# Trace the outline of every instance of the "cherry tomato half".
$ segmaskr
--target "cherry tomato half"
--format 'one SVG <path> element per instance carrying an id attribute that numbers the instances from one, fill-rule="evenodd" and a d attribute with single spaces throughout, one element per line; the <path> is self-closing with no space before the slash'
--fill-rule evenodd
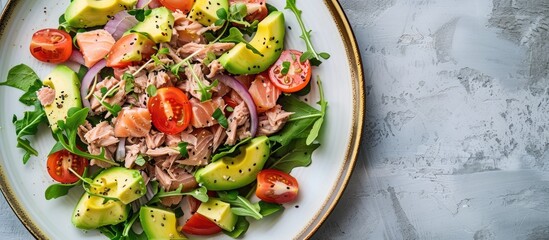
<path id="1" fill-rule="evenodd" d="M 75 182 L 80 179 L 70 171 L 69 172 L 69 167 L 81 176 L 88 165 L 88 160 L 73 154 L 66 150 L 61 150 L 48 156 L 47 165 L 47 169 L 49 174 L 55 181 L 66 184 Z"/>
<path id="2" fill-rule="evenodd" d="M 278 170 L 272 169 L 266 169 L 259 172 L 257 176 L 257 181 L 256 196 L 264 201 L 274 203 L 280 203 L 278 204 L 286 203 L 294 201 L 297 197 L 298 191 L 298 183 L 296 179 L 290 175 L 284 172 Z"/>
<path id="3" fill-rule="evenodd" d="M 167 134 L 178 134 L 187 128 L 192 118 L 192 112 L 191 105 L 185 93 L 181 90 L 175 87 L 165 87 L 157 90 L 156 95 L 150 98 L 147 105 L 149 112 L 151 113 L 152 123 L 158 130 Z"/>
<path id="4" fill-rule="evenodd" d="M 174 12 L 177 10 L 179 10 L 183 12 L 185 14 L 189 13 L 194 3 L 194 0 L 159 0 L 160 4 L 161 4 L 167 8 Z"/>
<path id="5" fill-rule="evenodd" d="M 190 218 L 184 225 L 182 228 L 182 231 L 189 234 L 198 235 L 210 235 L 218 233 L 222 231 L 222 229 L 217 225 L 213 222 L 201 214 L 195 213 Z"/>
<path id="6" fill-rule="evenodd" d="M 286 50 L 282 52 L 280 57 L 274 65 L 270 67 L 269 72 L 269 76 L 272 83 L 283 92 L 287 93 L 291 93 L 296 92 L 304 88 L 309 83 L 311 76 L 311 66 L 309 60 L 307 60 L 301 64 L 300 59 L 302 53 L 296 50 Z"/>
<path id="7" fill-rule="evenodd" d="M 33 34 L 32 39 L 30 46 L 30 51 L 33 56 L 37 59 L 44 62 L 55 63 L 59 63 L 64 62 L 69 59 L 72 53 L 73 46 L 72 43 L 72 38 L 67 32 L 56 29 L 43 29 L 38 31 Z"/>

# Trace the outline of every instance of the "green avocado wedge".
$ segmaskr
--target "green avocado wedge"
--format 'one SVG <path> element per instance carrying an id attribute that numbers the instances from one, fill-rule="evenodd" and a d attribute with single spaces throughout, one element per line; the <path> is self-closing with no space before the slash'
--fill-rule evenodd
<path id="1" fill-rule="evenodd" d="M 247 144 L 241 147 L 240 148 L 240 154 L 235 157 L 225 156 L 201 169 L 196 172 L 195 175 L 197 182 L 204 186 L 209 190 L 230 190 L 239 188 L 248 185 L 256 179 L 257 175 L 262 169 L 270 154 L 269 139 L 265 136 L 261 136 L 253 139 Z"/>
<path id="2" fill-rule="evenodd" d="M 250 43 L 253 47 L 259 51 L 263 56 L 256 54 L 246 47 L 245 43 L 239 43 L 229 51 L 222 55 L 219 59 L 219 61 L 226 70 L 231 73 L 236 75 L 251 74 L 255 74 L 260 73 L 268 69 L 272 64 L 278 60 L 284 47 L 285 27 L 284 13 L 277 11 L 273 11 L 264 19 L 259 23 L 257 31 Z"/>
<path id="3" fill-rule="evenodd" d="M 69 109 L 75 107 L 81 108 L 82 104 L 80 92 L 80 82 L 75 72 L 65 65 L 57 65 L 49 75 L 43 80 L 43 84 L 51 88 L 55 91 L 55 97 L 54 102 L 44 107 L 45 112 L 51 128 L 53 132 L 57 132 L 57 124 L 58 120 L 65 120 Z"/>

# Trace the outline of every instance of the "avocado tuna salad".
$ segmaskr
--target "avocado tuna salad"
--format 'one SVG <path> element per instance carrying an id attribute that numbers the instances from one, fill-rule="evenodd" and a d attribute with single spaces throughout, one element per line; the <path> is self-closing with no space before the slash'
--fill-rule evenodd
<path id="1" fill-rule="evenodd" d="M 97 230 L 110 239 L 186 239 L 195 235 L 210 236 L 225 234 L 233 238 L 245 237 L 251 222 L 282 213 L 286 206 L 298 203 L 299 179 L 289 174 L 293 169 L 311 165 L 313 152 L 320 146 L 319 139 L 328 104 L 324 97 L 320 76 L 313 75 L 313 71 L 331 56 L 327 52 L 316 52 L 295 0 L 286 0 L 284 9 L 278 9 L 264 0 L 72 0 L 57 25 L 33 33 L 30 48 L 32 56 L 53 69 L 43 79 L 25 64 L 14 66 L 1 84 L 25 91 L 19 101 L 35 109 L 24 112 L 22 119 L 14 117 L 18 146 L 24 154 L 23 163 L 39 155 L 28 136 L 36 135 L 41 125 L 50 127 L 55 143 L 48 155 L 46 171 L 55 182 L 44 191 L 47 200 L 65 196 L 71 191 L 82 192 L 79 202 L 74 202 L 73 216 L 58 216 L 69 218 L 75 227 L 87 230 Z M 285 19 L 291 17 L 297 19 L 306 48 L 302 51 L 285 47 L 287 25 Z M 28 76 L 22 82 L 17 76 Z"/>

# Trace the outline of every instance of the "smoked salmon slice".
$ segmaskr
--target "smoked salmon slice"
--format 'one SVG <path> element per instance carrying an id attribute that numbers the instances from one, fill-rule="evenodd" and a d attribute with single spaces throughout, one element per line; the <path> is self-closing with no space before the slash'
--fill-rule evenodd
<path id="1" fill-rule="evenodd" d="M 151 116 L 147 108 L 139 108 L 133 107 L 135 108 L 124 108 L 120 111 L 115 124 L 114 129 L 114 135 L 117 137 L 145 137 L 149 132 L 151 128 Z"/>
<path id="2" fill-rule="evenodd" d="M 101 29 L 76 34 L 76 41 L 84 58 L 85 66 L 89 68 L 102 59 L 105 58 L 115 43 L 115 40 L 110 33 L 105 30 Z"/>
<path id="3" fill-rule="evenodd" d="M 266 112 L 268 110 L 274 107 L 281 93 L 281 91 L 273 84 L 272 84 L 270 80 L 262 74 L 259 74 L 252 83 L 249 89 L 249 92 L 256 106 L 258 113 Z"/>
<path id="4" fill-rule="evenodd" d="M 194 98 L 191 99 L 190 102 L 192 106 L 193 118 L 191 119 L 191 123 L 194 128 L 202 128 L 212 126 L 218 123 L 212 116 L 215 110 L 218 108 L 223 111 L 225 105 L 224 101 L 221 97 L 217 97 L 210 100 L 202 102 Z"/>

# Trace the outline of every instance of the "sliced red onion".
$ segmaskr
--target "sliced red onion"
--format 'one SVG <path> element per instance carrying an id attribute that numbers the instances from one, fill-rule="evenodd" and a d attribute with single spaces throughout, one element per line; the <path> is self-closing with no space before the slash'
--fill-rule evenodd
<path id="1" fill-rule="evenodd" d="M 106 61 L 107 60 L 103 59 L 102 60 L 98 62 L 88 70 L 88 71 L 84 77 L 81 84 L 80 93 L 84 107 L 88 107 L 88 109 L 91 105 L 89 101 L 86 97 L 88 94 L 89 88 L 97 74 L 106 66 Z"/>
<path id="2" fill-rule="evenodd" d="M 118 144 L 116 151 L 116 160 L 119 161 L 123 161 L 125 157 L 126 153 L 125 149 L 126 143 L 126 138 L 121 138 Z"/>
<path id="3" fill-rule="evenodd" d="M 235 91 L 243 100 L 246 104 L 250 113 L 251 127 L 250 131 L 253 138 L 256 135 L 258 126 L 258 116 L 255 104 L 247 88 L 240 82 L 231 76 L 225 75 L 217 75 L 212 79 L 218 79 L 222 83 L 226 85 Z"/>
<path id="4" fill-rule="evenodd" d="M 71 56 L 70 56 L 69 60 L 77 63 L 81 65 L 85 65 L 85 62 L 83 56 L 80 52 L 79 50 L 75 49 L 72 52 Z"/>
<path id="5" fill-rule="evenodd" d="M 115 40 L 119 39 L 123 36 L 125 32 L 134 26 L 138 23 L 138 21 L 135 17 L 131 15 L 126 11 L 121 11 L 116 14 L 115 14 L 113 18 L 107 22 L 104 28 L 104 29 L 112 35 Z"/>
<path id="6" fill-rule="evenodd" d="M 138 0 L 137 5 L 136 3 L 136 8 L 142 8 L 146 6 L 149 2 L 149 0 Z"/>

